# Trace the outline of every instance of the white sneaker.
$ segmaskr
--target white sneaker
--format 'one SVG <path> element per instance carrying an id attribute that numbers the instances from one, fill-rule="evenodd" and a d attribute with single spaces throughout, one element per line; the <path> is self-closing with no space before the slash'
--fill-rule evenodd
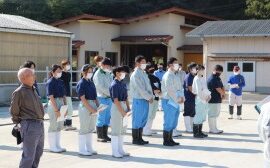
<path id="1" fill-rule="evenodd" d="M 79 135 L 79 155 L 87 156 L 91 156 L 92 154 L 86 150 L 86 137 L 87 139 L 86 135 Z"/>
<path id="2" fill-rule="evenodd" d="M 97 153 L 98 152 L 93 149 L 93 144 L 92 146 L 93 140 L 92 141 L 93 137 L 92 139 L 93 136 L 92 135 L 94 134 L 90 133 L 88 134 L 86 134 L 86 148 L 87 152 L 92 153 L 90 154 L 96 155 Z"/>
<path id="3" fill-rule="evenodd" d="M 217 129 L 217 125 L 216 121 L 217 123 L 216 118 L 208 118 L 209 128 L 209 133 L 216 134 L 224 133 L 223 132 L 223 130 L 221 130 Z"/>
<path id="4" fill-rule="evenodd" d="M 119 136 L 111 136 L 111 140 L 112 152 L 112 156 L 116 158 L 123 158 L 123 155 L 119 153 Z"/>

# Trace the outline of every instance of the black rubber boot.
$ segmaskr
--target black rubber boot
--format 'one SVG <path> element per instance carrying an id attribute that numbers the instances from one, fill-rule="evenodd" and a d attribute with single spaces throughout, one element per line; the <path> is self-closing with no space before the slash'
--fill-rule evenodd
<path id="1" fill-rule="evenodd" d="M 103 134 L 103 127 L 96 127 L 97 135 L 97 141 L 100 142 L 108 142 L 104 139 Z"/>
<path id="2" fill-rule="evenodd" d="M 241 116 L 242 112 L 242 104 L 241 106 L 237 106 L 237 116 Z"/>
<path id="3" fill-rule="evenodd" d="M 229 109 L 230 117 L 227 119 L 233 119 L 232 114 L 233 116 L 234 110 L 234 106 L 230 106 L 229 104 Z"/>
<path id="4" fill-rule="evenodd" d="M 108 126 L 103 126 L 103 138 L 107 141 L 111 141 L 111 139 L 108 135 Z"/>
<path id="5" fill-rule="evenodd" d="M 166 131 L 163 131 L 163 145 L 166 146 L 174 146 L 174 145 L 170 140 L 170 132 Z"/>
<path id="6" fill-rule="evenodd" d="M 178 143 L 173 140 L 173 135 L 172 137 L 173 133 L 173 130 L 169 132 L 169 139 L 172 144 L 176 145 L 180 145 L 180 143 Z"/>
<path id="7" fill-rule="evenodd" d="M 203 124 L 200 124 L 199 126 L 199 130 L 200 134 L 204 136 L 204 137 L 208 137 L 208 135 L 204 133 L 203 134 L 202 127 L 203 129 Z"/>
<path id="8" fill-rule="evenodd" d="M 144 141 L 142 137 L 143 135 L 143 128 L 140 128 L 139 131 L 139 137 L 140 141 L 144 144 L 149 144 L 149 141 Z"/>
<path id="9" fill-rule="evenodd" d="M 132 143 L 138 145 L 144 145 L 144 143 L 140 140 L 139 135 L 140 135 L 139 130 L 140 129 L 132 129 L 132 139 L 133 137 Z"/>
<path id="10" fill-rule="evenodd" d="M 205 137 L 201 134 L 199 128 L 200 130 L 200 125 L 196 124 L 193 124 L 193 137 L 196 138 L 203 138 Z"/>

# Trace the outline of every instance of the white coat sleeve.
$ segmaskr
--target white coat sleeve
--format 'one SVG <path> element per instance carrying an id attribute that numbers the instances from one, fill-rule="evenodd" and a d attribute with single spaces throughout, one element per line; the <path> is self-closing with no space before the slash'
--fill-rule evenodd
<path id="1" fill-rule="evenodd" d="M 134 83 L 133 85 L 141 96 L 146 100 L 150 100 L 153 97 L 152 94 L 149 94 L 146 88 L 147 86 L 144 85 L 146 84 L 142 81 L 144 80 L 143 76 L 138 75 L 140 74 L 136 74 L 135 73 L 134 78 L 132 82 Z M 150 81 L 149 84 L 150 86 Z"/>
<path id="2" fill-rule="evenodd" d="M 165 80 L 165 87 L 167 90 L 168 95 L 174 102 L 178 102 L 178 100 L 176 92 L 177 91 L 174 86 L 175 86 L 174 80 L 172 76 L 173 75 L 168 75 L 166 79 Z"/>

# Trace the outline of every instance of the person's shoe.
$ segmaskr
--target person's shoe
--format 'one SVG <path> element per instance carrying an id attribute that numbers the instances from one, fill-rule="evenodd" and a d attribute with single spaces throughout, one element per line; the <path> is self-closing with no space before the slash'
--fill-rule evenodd
<path id="1" fill-rule="evenodd" d="M 169 134 L 169 140 L 172 144 L 176 146 L 181 144 L 179 143 L 174 141 L 172 137 L 173 131 L 170 131 Z"/>
<path id="2" fill-rule="evenodd" d="M 112 136 L 111 147 L 112 145 L 112 156 L 116 158 L 123 158 L 123 155 L 119 153 L 119 136 Z"/>
<path id="3" fill-rule="evenodd" d="M 91 156 L 92 154 L 86 150 L 86 135 L 79 135 L 79 153 L 78 151 L 79 155 L 86 156 Z"/>
<path id="4" fill-rule="evenodd" d="M 173 132 L 172 136 L 174 137 L 178 137 L 182 136 L 181 132 L 176 129 L 174 129 Z"/>
<path id="5" fill-rule="evenodd" d="M 56 132 L 56 147 L 60 150 L 62 151 L 60 152 L 66 152 L 66 149 L 61 147 L 60 143 L 61 135 L 60 131 L 58 132 Z"/>
<path id="6" fill-rule="evenodd" d="M 229 115 L 231 116 L 227 119 L 233 119 L 233 115 Z"/>
<path id="7" fill-rule="evenodd" d="M 221 130 L 217 129 L 217 125 L 216 121 L 217 123 L 216 118 L 210 118 L 208 119 L 209 129 L 209 133 L 214 134 L 219 134 L 223 133 L 223 130 Z"/>
<path id="8" fill-rule="evenodd" d="M 200 126 L 198 124 L 194 124 L 193 127 L 193 137 L 196 138 L 203 138 L 205 137 L 201 134 L 199 128 L 200 130 Z"/>
<path id="9" fill-rule="evenodd" d="M 144 141 L 142 137 L 143 135 L 142 131 L 143 133 L 143 128 L 140 128 L 139 131 L 139 140 L 144 144 L 149 144 L 149 141 Z"/>
<path id="10" fill-rule="evenodd" d="M 103 138 L 108 142 L 112 141 L 111 140 L 111 139 L 108 135 L 108 126 L 103 126 Z"/>
<path id="11" fill-rule="evenodd" d="M 166 146 L 174 146 L 174 145 L 170 140 L 170 133 L 167 131 L 163 131 L 163 145 Z"/>
<path id="12" fill-rule="evenodd" d="M 77 128 L 75 127 L 69 126 L 65 126 L 64 131 L 70 131 L 77 130 Z"/>
<path id="13" fill-rule="evenodd" d="M 189 116 L 185 116 L 184 119 L 185 126 L 186 130 L 186 132 L 191 133 L 192 132 L 191 121 L 191 117 Z"/>
<path id="14" fill-rule="evenodd" d="M 91 153 L 93 155 L 97 155 L 97 150 L 96 152 L 93 148 L 93 144 L 92 146 L 93 142 L 93 138 L 91 137 L 93 137 L 92 133 L 88 133 L 90 134 L 86 134 L 86 148 L 87 152 Z"/>
<path id="15" fill-rule="evenodd" d="M 204 137 L 208 137 L 209 136 L 202 131 L 203 125 L 204 124 L 200 124 L 199 127 L 200 134 L 204 136 Z"/>
<path id="16" fill-rule="evenodd" d="M 97 133 L 97 141 L 100 142 L 108 142 L 104 139 L 103 134 L 103 127 L 96 127 Z"/>
<path id="17" fill-rule="evenodd" d="M 242 118 L 239 114 L 237 117 L 238 120 L 242 120 Z"/>
<path id="18" fill-rule="evenodd" d="M 132 144 L 139 145 L 143 145 L 145 144 L 141 142 L 139 138 L 139 129 L 132 129 Z"/>
<path id="19" fill-rule="evenodd" d="M 49 151 L 53 153 L 60 153 L 63 151 L 61 149 L 57 148 L 56 144 L 57 142 L 56 143 L 57 139 L 56 132 L 49 132 L 48 135 L 49 147 Z"/>
<path id="20" fill-rule="evenodd" d="M 130 153 L 125 152 L 123 148 L 123 143 L 124 145 L 123 140 L 123 136 L 119 136 L 118 145 L 118 150 L 121 155 L 126 156 L 130 156 Z"/>

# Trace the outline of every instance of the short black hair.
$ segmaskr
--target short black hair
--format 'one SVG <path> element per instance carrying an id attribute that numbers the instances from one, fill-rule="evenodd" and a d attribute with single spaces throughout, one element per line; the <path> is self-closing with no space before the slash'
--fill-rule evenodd
<path id="1" fill-rule="evenodd" d="M 205 67 L 202 65 L 197 65 L 196 68 L 198 71 L 201 70 L 205 70 Z"/>
<path id="2" fill-rule="evenodd" d="M 102 61 L 101 63 L 104 65 L 108 65 L 111 66 L 112 64 L 111 60 L 109 58 L 105 57 Z"/>
<path id="3" fill-rule="evenodd" d="M 36 67 L 36 66 L 34 62 L 33 61 L 29 61 L 29 60 L 25 62 L 22 66 L 22 68 L 31 68 L 32 64 L 33 65 L 35 69 Z"/>
<path id="4" fill-rule="evenodd" d="M 188 64 L 188 70 L 192 70 L 190 69 L 195 68 L 197 67 L 197 64 L 194 62 L 190 62 L 192 63 Z"/>
<path id="5" fill-rule="evenodd" d="M 214 68 L 215 71 L 223 72 L 223 66 L 219 65 L 216 65 Z"/>
<path id="6" fill-rule="evenodd" d="M 122 66 L 121 66 L 114 68 L 112 71 L 114 76 L 116 77 L 116 73 L 119 72 L 125 72 L 125 68 Z"/>
<path id="7" fill-rule="evenodd" d="M 154 68 L 155 70 L 155 66 L 152 64 L 147 64 L 146 69 L 144 70 L 148 71 L 150 68 Z"/>
<path id="8" fill-rule="evenodd" d="M 176 61 L 178 60 L 174 57 L 170 57 L 167 63 L 168 65 L 172 64 Z"/>
<path id="9" fill-rule="evenodd" d="M 157 64 L 160 65 L 164 66 L 164 64 L 162 63 Z"/>
<path id="10" fill-rule="evenodd" d="M 129 74 L 130 73 L 130 69 L 129 66 L 125 65 L 121 66 L 124 68 L 125 72 Z"/>
<path id="11" fill-rule="evenodd" d="M 140 55 L 139 55 L 135 57 L 135 63 L 139 63 L 143 60 L 147 60 L 146 59 L 144 56 Z"/>

